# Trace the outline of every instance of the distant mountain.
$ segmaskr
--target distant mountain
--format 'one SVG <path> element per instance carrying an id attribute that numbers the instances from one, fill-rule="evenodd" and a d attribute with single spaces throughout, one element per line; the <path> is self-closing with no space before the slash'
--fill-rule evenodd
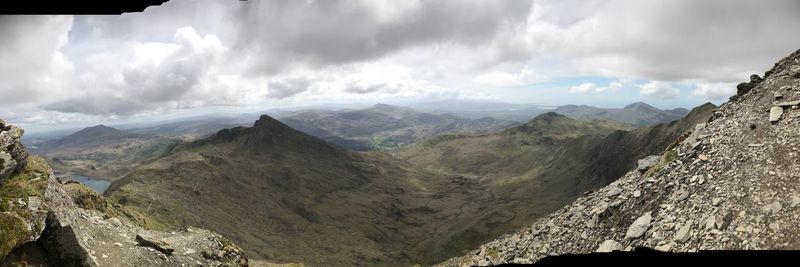
<path id="1" fill-rule="evenodd" d="M 57 174 L 62 175 L 81 175 L 99 179 L 112 179 L 127 172 L 141 162 L 159 155 L 167 148 L 179 140 L 175 137 L 124 132 L 114 128 L 103 125 L 99 125 L 83 129 L 61 138 L 42 142 L 30 148 L 31 153 L 43 155 Z"/>
<path id="2" fill-rule="evenodd" d="M 453 235 L 469 235 L 459 226 L 471 221 L 479 208 L 491 202 L 492 197 L 479 185 L 467 178 L 426 171 L 380 152 L 355 152 L 343 149 L 301 132 L 265 115 L 251 127 L 238 127 L 221 130 L 208 138 L 177 144 L 162 157 L 148 162 L 112 184 L 108 191 L 109 199 L 121 205 L 152 216 L 156 224 L 166 228 L 187 225 L 201 226 L 221 233 L 243 247 L 250 258 L 286 262 L 301 262 L 315 266 L 394 266 L 442 260 L 441 246 Z M 406 117 L 407 109 L 377 106 L 373 111 L 342 112 L 347 116 L 369 118 Z"/>
<path id="3" fill-rule="evenodd" d="M 447 251 L 452 252 L 472 248 L 472 242 L 481 242 L 516 230 L 534 220 L 561 208 L 586 192 L 606 185 L 635 167 L 638 159 L 653 154 L 659 154 L 673 142 L 692 130 L 695 124 L 705 122 L 710 118 L 715 107 L 711 103 L 696 108 L 688 115 L 679 121 L 629 130 L 618 130 L 619 124 L 607 121 L 580 121 L 552 112 L 545 113 L 522 125 L 492 134 L 476 136 L 445 135 L 414 145 L 399 153 L 399 157 L 426 169 L 475 177 L 499 198 L 489 210 L 478 214 L 473 224 L 461 226 L 471 230 L 470 236 L 452 237 L 460 242 L 452 242 Z"/>
<path id="4" fill-rule="evenodd" d="M 643 102 L 636 102 L 621 108 L 599 108 L 591 106 L 581 105 L 566 105 L 557 107 L 553 112 L 565 115 L 569 117 L 581 120 L 602 119 L 608 119 L 639 126 L 655 125 L 656 124 L 670 122 L 681 118 L 687 114 L 689 110 L 683 108 L 679 108 L 668 110 L 661 110 Z"/>
<path id="5" fill-rule="evenodd" d="M 485 117 L 477 119 L 466 119 L 447 114 L 434 114 L 419 112 L 410 108 L 384 104 L 377 104 L 369 108 L 357 110 L 302 110 L 280 117 L 281 121 L 294 128 L 340 146 L 355 150 L 363 150 L 374 149 L 391 151 L 409 144 L 443 134 L 451 133 L 468 134 L 479 134 L 495 132 L 515 125 L 518 123 Z"/>
<path id="6" fill-rule="evenodd" d="M 522 123 L 526 122 L 538 115 L 552 110 L 553 108 L 534 104 L 517 104 L 497 102 L 473 100 L 447 100 L 443 101 L 425 102 L 410 104 L 409 106 L 419 111 L 437 114 L 449 114 L 467 118 L 478 119 L 476 118 L 490 117 L 503 120 L 507 120 Z"/>

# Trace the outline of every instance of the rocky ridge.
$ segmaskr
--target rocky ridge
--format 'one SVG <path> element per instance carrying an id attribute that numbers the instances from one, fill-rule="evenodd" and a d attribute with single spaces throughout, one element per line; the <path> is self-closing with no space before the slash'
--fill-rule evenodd
<path id="1" fill-rule="evenodd" d="M 72 266 L 248 266 L 248 260 L 239 247 L 223 237 L 207 230 L 189 227 L 172 231 L 155 231 L 146 229 L 146 218 L 120 207 L 116 207 L 106 202 L 104 198 L 82 185 L 71 181 L 61 182 L 43 158 L 37 156 L 27 157 L 28 153 L 18 141 L 24 131 L 18 128 L 2 124 L 0 155 L 4 155 L 3 166 L 3 178 L 0 182 L 0 265 L 31 265 L 31 260 L 38 261 L 35 265 Z M 32 253 L 27 247 L 35 247 Z"/>
<path id="2" fill-rule="evenodd" d="M 636 247 L 648 247 L 663 251 L 695 252 L 700 250 L 777 249 L 800 249 L 800 230 L 793 226 L 800 224 L 800 192 L 800 130 L 800 50 L 777 62 L 763 79 L 754 74 L 750 82 L 739 84 L 737 95 L 719 107 L 707 123 L 698 124 L 693 132 L 663 153 L 655 163 L 650 159 L 641 162 L 648 165 L 630 172 L 602 189 L 589 193 L 562 209 L 538 220 L 528 227 L 485 244 L 463 256 L 443 262 L 439 266 L 483 266 L 507 263 L 532 263 L 550 255 L 631 250 Z"/>

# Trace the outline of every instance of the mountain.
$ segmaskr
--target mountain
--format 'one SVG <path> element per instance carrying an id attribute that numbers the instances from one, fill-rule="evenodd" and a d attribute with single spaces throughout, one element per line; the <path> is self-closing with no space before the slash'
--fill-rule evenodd
<path id="1" fill-rule="evenodd" d="M 44 156 L 58 175 L 80 175 L 100 179 L 110 180 L 129 171 L 141 162 L 159 156 L 166 149 L 178 141 L 178 138 L 169 136 L 129 133 L 110 127 L 101 125 L 85 128 L 62 138 L 47 141 L 31 147 L 31 153 Z"/>
<path id="2" fill-rule="evenodd" d="M 483 187 L 468 178 L 426 171 L 380 152 L 355 152 L 346 150 L 296 130 L 265 114 L 253 126 L 224 129 L 207 138 L 178 144 L 161 157 L 143 165 L 124 177 L 113 182 L 106 194 L 112 202 L 152 217 L 157 230 L 191 225 L 209 229 L 221 233 L 243 247 L 250 258 L 284 262 L 301 262 L 316 266 L 391 265 L 411 265 L 418 262 L 434 262 L 433 254 L 441 254 L 441 244 L 476 213 L 494 198 Z M 384 114 L 401 114 L 407 111 L 381 109 Z"/>
<path id="3" fill-rule="evenodd" d="M 583 105 L 567 105 L 558 107 L 552 111 L 569 117 L 581 120 L 602 119 L 607 119 L 638 126 L 643 126 L 652 125 L 669 122 L 679 119 L 686 115 L 690 110 L 679 108 L 668 110 L 661 110 L 643 102 L 636 102 L 628 105 L 621 109 L 615 108 L 600 108 Z"/>
<path id="4" fill-rule="evenodd" d="M 800 203 L 797 154 L 800 135 L 797 119 L 800 114 L 800 99 L 795 92 L 800 81 L 800 49 L 780 61 L 761 78 L 753 74 L 750 82 L 740 83 L 738 93 L 718 108 L 707 122 L 697 124 L 691 134 L 681 136 L 663 153 L 652 153 L 656 158 L 655 164 L 643 161 L 639 169 L 629 172 L 605 187 L 579 198 L 568 206 L 536 221 L 515 233 L 489 242 L 463 256 L 446 261 L 441 266 L 490 265 L 512 262 L 526 263 L 535 262 L 550 255 L 579 254 L 620 250 L 629 251 L 635 247 L 647 247 L 669 252 L 695 252 L 699 250 L 793 250 L 799 249 L 796 211 Z"/>
<path id="5" fill-rule="evenodd" d="M 552 107 L 533 104 L 517 104 L 497 102 L 472 100 L 446 100 L 442 101 L 425 102 L 409 104 L 410 107 L 420 111 L 435 114 L 449 114 L 467 118 L 475 119 L 487 117 L 523 123 L 538 115 L 552 110 Z"/>
<path id="6" fill-rule="evenodd" d="M 552 112 L 542 114 L 525 124 L 494 134 L 475 136 L 446 135 L 412 146 L 397 155 L 413 164 L 429 170 L 436 170 L 475 178 L 499 199 L 488 208 L 489 212 L 482 212 L 472 225 L 461 226 L 470 229 L 482 229 L 482 231 L 472 231 L 469 241 L 483 242 L 500 235 L 512 232 L 568 204 L 586 192 L 605 186 L 636 166 L 637 160 L 645 156 L 663 151 L 676 139 L 691 130 L 696 123 L 707 121 L 714 107 L 711 103 L 694 109 L 683 119 L 671 123 L 639 128 L 628 131 L 618 129 L 619 125 L 603 121 L 580 121 Z M 471 242 L 450 243 L 450 252 L 470 249 Z"/>
<path id="7" fill-rule="evenodd" d="M 44 159 L 38 156 L 30 156 L 24 145 L 20 143 L 24 131 L 16 126 L 6 125 L 0 119 L 0 186 L 0 266 L 186 266 L 190 265 L 213 266 L 248 266 L 248 259 L 238 246 L 222 236 L 204 229 L 188 228 L 167 232 L 146 229 L 148 219 L 146 215 L 111 204 L 84 185 L 73 182 L 60 182 Z M 120 133 L 106 127 L 93 127 L 74 136 L 73 141 L 80 141 L 82 137 L 98 137 L 113 136 Z"/>
<path id="8" fill-rule="evenodd" d="M 281 121 L 294 128 L 332 143 L 346 148 L 362 151 L 372 149 L 394 151 L 409 144 L 443 134 L 450 133 L 479 134 L 496 132 L 517 124 L 513 122 L 490 118 L 466 119 L 447 114 L 439 115 L 419 112 L 414 109 L 384 104 L 377 104 L 369 108 L 357 110 L 339 110 L 335 111 L 321 110 L 302 110 L 280 117 Z"/>

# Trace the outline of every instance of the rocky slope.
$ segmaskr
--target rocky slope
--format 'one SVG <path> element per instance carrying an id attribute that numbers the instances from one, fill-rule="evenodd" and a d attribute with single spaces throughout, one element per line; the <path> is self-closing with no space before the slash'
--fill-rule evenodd
<path id="1" fill-rule="evenodd" d="M 800 215 L 796 212 L 800 205 L 800 159 L 800 125 L 800 50 L 777 62 L 763 79 L 755 75 L 750 82 L 739 84 L 737 95 L 719 107 L 707 123 L 698 124 L 688 137 L 680 139 L 655 162 L 642 161 L 640 170 L 631 171 L 604 188 L 580 198 L 570 205 L 538 220 L 528 227 L 490 242 L 464 256 L 446 261 L 441 266 L 491 265 L 505 263 L 530 263 L 551 255 L 629 250 L 635 247 L 649 247 L 665 251 L 689 251 L 724 249 L 800 249 L 800 232 L 795 226 L 800 224 Z"/>
<path id="2" fill-rule="evenodd" d="M 600 108 L 583 105 L 566 105 L 557 107 L 553 112 L 573 118 L 582 120 L 603 119 L 607 119 L 638 126 L 644 126 L 670 122 L 679 119 L 687 114 L 689 110 L 681 108 L 666 110 L 661 110 L 643 102 L 636 102 L 621 108 Z"/>
<path id="3" fill-rule="evenodd" d="M 697 123 L 708 119 L 714 106 L 709 104 L 694 109 L 689 115 L 679 121 L 627 131 L 615 129 L 614 125 L 606 122 L 587 122 L 571 119 L 555 113 L 545 113 L 525 124 L 499 133 L 479 136 L 444 136 L 413 146 L 398 155 L 414 164 L 429 169 L 471 177 L 485 186 L 498 199 L 485 208 L 470 225 L 469 240 L 487 241 L 500 235 L 518 230 L 534 220 L 557 210 L 573 201 L 587 191 L 605 186 L 636 166 L 637 158 L 665 150 L 673 140 L 683 135 Z M 469 250 L 473 245 L 468 242 L 454 243 L 451 251 Z"/>
<path id="4" fill-rule="evenodd" d="M 144 229 L 149 219 L 141 214 L 110 204 L 103 198 L 84 186 L 73 182 L 62 183 L 56 177 L 44 159 L 38 156 L 28 157 L 24 146 L 18 142 L 24 131 L 15 127 L 4 125 L 0 127 L 3 144 L 0 150 L 0 155 L 10 155 L 11 161 L 3 159 L 3 167 L 12 171 L 3 173 L 5 177 L 0 182 L 0 265 L 5 266 L 194 266 L 247 266 L 248 261 L 241 249 L 231 242 L 219 235 L 203 229 L 192 228 L 170 231 L 156 231 Z"/>

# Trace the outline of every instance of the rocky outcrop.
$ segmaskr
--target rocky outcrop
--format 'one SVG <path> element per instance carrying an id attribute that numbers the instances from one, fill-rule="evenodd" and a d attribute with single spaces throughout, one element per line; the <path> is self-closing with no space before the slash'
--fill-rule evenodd
<path id="1" fill-rule="evenodd" d="M 663 251 L 692 252 L 702 250 L 779 249 L 800 249 L 800 229 L 794 226 L 800 224 L 800 161 L 800 110 L 793 105 L 781 106 L 776 103 L 775 92 L 781 91 L 781 101 L 795 101 L 800 99 L 800 50 L 780 61 L 761 79 L 751 79 L 749 92 L 741 92 L 735 99 L 720 106 L 708 123 L 698 125 L 693 133 L 661 156 L 663 164 L 653 166 L 645 173 L 633 170 L 602 189 L 582 197 L 558 211 L 538 220 L 528 227 L 516 233 L 504 236 L 486 244 L 464 256 L 446 261 L 441 266 L 491 265 L 505 263 L 531 263 L 551 255 L 629 250 L 638 247 L 648 247 Z M 782 114 L 777 119 L 769 113 L 773 106 L 782 107 Z"/>
<path id="2" fill-rule="evenodd" d="M 23 257 L 7 257 L 13 259 L 3 259 L 14 249 L 33 242 L 37 243 L 46 262 L 55 266 L 248 266 L 248 260 L 240 248 L 224 237 L 207 230 L 189 227 L 172 231 L 156 231 L 143 228 L 133 215 L 125 210 L 108 204 L 102 196 L 97 195 L 90 190 L 75 190 L 84 186 L 76 183 L 61 183 L 42 157 L 31 157 L 25 165 L 27 153 L 22 146 L 13 143 L 1 151 L 14 156 L 17 166 L 24 166 L 10 174 L 0 187 L 0 265 L 27 265 Z M 18 140 L 22 133 L 21 129 L 4 126 L 10 138 L 2 140 Z"/>
<path id="3" fill-rule="evenodd" d="M 14 173 L 18 172 L 24 168 L 28 155 L 27 151 L 20 141 L 24 131 L 16 126 L 6 125 L 4 121 L 0 118 L 0 184 Z"/>

